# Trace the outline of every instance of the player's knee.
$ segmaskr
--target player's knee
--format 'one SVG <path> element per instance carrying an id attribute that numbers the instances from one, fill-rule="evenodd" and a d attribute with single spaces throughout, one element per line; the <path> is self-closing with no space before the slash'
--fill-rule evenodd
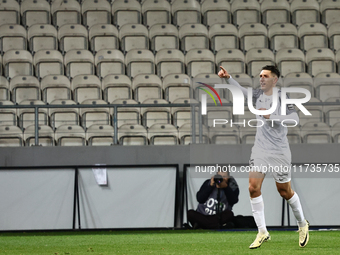
<path id="1" fill-rule="evenodd" d="M 289 199 L 290 195 L 290 192 L 288 190 L 284 189 L 278 189 L 278 191 L 281 197 L 285 198 L 286 200 Z"/>
<path id="2" fill-rule="evenodd" d="M 251 197 L 253 197 L 253 195 L 254 195 L 260 191 L 260 188 L 255 185 L 249 184 L 249 192 Z"/>

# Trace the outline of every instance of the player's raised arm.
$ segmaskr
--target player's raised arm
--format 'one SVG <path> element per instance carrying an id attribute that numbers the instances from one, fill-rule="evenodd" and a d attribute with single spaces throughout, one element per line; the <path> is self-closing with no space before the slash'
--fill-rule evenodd
<path id="1" fill-rule="evenodd" d="M 240 88 L 242 91 L 245 97 L 247 97 L 247 89 L 242 87 L 237 81 L 233 79 L 229 73 L 228 73 L 226 69 L 221 66 L 220 67 L 221 70 L 218 72 L 218 76 L 224 80 L 224 82 L 229 84 L 234 85 Z"/>

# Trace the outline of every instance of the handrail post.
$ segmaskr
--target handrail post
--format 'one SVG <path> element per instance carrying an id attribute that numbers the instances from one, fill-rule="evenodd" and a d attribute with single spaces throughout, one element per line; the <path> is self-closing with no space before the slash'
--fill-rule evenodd
<path id="1" fill-rule="evenodd" d="M 114 144 L 117 145 L 118 143 L 118 129 L 117 125 L 118 127 L 117 118 L 117 107 L 115 104 L 114 109 L 113 123 L 114 125 Z"/>
<path id="2" fill-rule="evenodd" d="M 195 105 L 193 104 L 191 105 L 192 117 L 192 144 L 196 144 L 196 125 L 195 121 L 196 123 L 195 116 Z"/>
<path id="3" fill-rule="evenodd" d="M 35 146 L 38 146 L 39 144 L 39 110 L 38 106 L 35 106 Z"/>

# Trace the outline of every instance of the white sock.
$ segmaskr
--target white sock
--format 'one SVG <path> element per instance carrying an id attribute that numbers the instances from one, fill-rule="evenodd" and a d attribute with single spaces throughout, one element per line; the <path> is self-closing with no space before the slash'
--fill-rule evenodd
<path id="1" fill-rule="evenodd" d="M 306 224 L 306 220 L 305 220 L 302 208 L 299 197 L 296 192 L 295 192 L 293 196 L 288 200 L 287 200 L 292 209 L 292 210 L 297 221 L 297 223 L 300 228 L 305 226 Z"/>
<path id="2" fill-rule="evenodd" d="M 253 216 L 255 220 L 256 224 L 258 228 L 259 233 L 266 233 L 268 232 L 266 227 L 264 213 L 264 205 L 262 195 L 259 196 L 255 198 L 252 198 L 250 199 Z"/>

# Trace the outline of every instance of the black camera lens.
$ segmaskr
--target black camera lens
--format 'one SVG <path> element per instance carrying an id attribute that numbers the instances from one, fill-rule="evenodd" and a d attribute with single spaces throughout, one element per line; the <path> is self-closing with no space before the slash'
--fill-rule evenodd
<path id="1" fill-rule="evenodd" d="M 223 177 L 221 175 L 217 174 L 214 176 L 214 180 L 215 184 L 221 184 L 223 180 Z"/>

